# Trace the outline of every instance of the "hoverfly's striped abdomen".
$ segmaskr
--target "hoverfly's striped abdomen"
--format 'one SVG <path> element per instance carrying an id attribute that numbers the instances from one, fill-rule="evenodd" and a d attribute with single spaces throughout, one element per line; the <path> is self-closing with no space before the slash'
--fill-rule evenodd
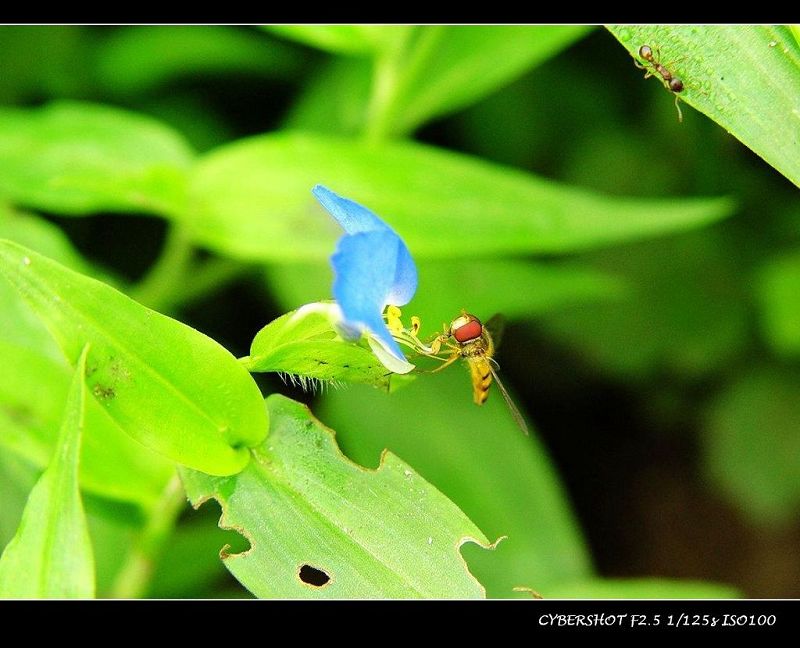
<path id="1" fill-rule="evenodd" d="M 489 393 L 489 389 L 492 383 L 492 375 L 488 359 L 484 358 L 474 360 L 469 364 L 473 387 L 473 400 L 477 405 L 481 405 L 487 400 Z"/>

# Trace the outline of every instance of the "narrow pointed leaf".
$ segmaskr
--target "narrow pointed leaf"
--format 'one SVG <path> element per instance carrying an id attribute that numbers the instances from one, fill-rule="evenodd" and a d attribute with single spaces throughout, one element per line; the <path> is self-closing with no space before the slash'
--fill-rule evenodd
<path id="1" fill-rule="evenodd" d="M 331 432 L 314 419 L 303 405 L 276 394 L 267 399 L 272 424 L 268 440 L 254 451 L 254 459 L 239 475 L 220 479 L 184 469 L 181 473 L 190 499 L 195 506 L 212 497 L 219 501 L 223 511 L 220 526 L 238 530 L 250 541 L 250 550 L 233 555 L 222 554 L 227 567 L 242 584 L 257 596 L 267 598 L 483 598 L 483 588 L 468 572 L 458 549 L 467 541 L 487 545 L 485 536 L 457 507 L 393 454 L 385 453 L 377 471 L 366 470 L 342 457 Z"/>
<path id="2" fill-rule="evenodd" d="M 0 598 L 92 598 L 95 590 L 93 552 L 78 485 L 78 466 L 86 398 L 85 376 L 87 351 L 85 347 L 78 360 L 68 398 L 63 423 L 54 455 L 48 467 L 31 491 L 17 532 L 0 557 Z"/>
<path id="3" fill-rule="evenodd" d="M 241 469 L 249 459 L 247 447 L 261 442 L 267 431 L 266 411 L 258 389 L 252 379 L 231 354 L 210 338 L 183 324 L 144 307 L 105 284 L 74 272 L 28 249 L 8 241 L 0 241 L 0 271 L 27 301 L 53 334 L 68 360 L 74 362 L 84 344 L 90 342 L 87 382 L 92 393 L 121 428 L 141 443 L 175 461 L 212 474 L 231 474 Z"/>
<path id="4" fill-rule="evenodd" d="M 0 448 L 12 451 L 41 469 L 46 466 L 54 450 L 72 372 L 63 360 L 58 361 L 38 352 L 0 340 L 0 356 L 3 360 L 3 369 L 0 373 Z M 89 397 L 86 407 L 79 476 L 82 488 L 95 494 L 136 503 L 146 507 L 154 503 L 174 470 L 172 462 L 148 449 L 123 432 L 98 401 Z"/>
<path id="5" fill-rule="evenodd" d="M 795 184 L 800 186 L 800 47 L 788 27 L 772 25 L 618 25 L 609 27 L 610 31 L 639 62 L 638 49 L 643 45 L 650 45 L 666 68 L 683 81 L 684 89 L 680 94 L 681 100 L 705 114 L 737 138 Z M 665 88 L 665 101 L 671 101 L 672 94 Z"/>
<path id="6" fill-rule="evenodd" d="M 319 49 L 342 54 L 371 54 L 386 48 L 405 33 L 409 31 L 410 27 L 403 25 L 338 25 L 271 25 L 262 27 L 273 33 Z"/>
<path id="7" fill-rule="evenodd" d="M 651 200 L 606 196 L 539 178 L 524 172 L 441 149 L 409 142 L 370 146 L 345 138 L 309 133 L 286 132 L 249 138 L 211 152 L 195 167 L 190 190 L 189 207 L 183 216 L 196 241 L 230 255 L 253 260 L 318 260 L 328 257 L 340 230 L 314 199 L 309 189 L 319 182 L 379 213 L 414 252 L 414 258 L 488 256 L 501 254 L 571 252 L 696 228 L 732 214 L 733 202 L 723 198 Z"/>
<path id="8" fill-rule="evenodd" d="M 588 32 L 592 27 L 580 25 L 440 25 L 420 27 L 416 42 L 411 45 L 396 73 L 399 79 L 390 110 L 391 130 L 396 133 L 406 133 L 431 119 L 470 105 L 516 78 L 529 69 L 551 58 Z"/>

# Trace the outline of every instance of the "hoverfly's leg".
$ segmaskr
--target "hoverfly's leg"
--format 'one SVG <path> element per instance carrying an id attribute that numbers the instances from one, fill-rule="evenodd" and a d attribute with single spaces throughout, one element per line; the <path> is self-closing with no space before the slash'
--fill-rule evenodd
<path id="1" fill-rule="evenodd" d="M 443 335 L 438 335 L 430 342 L 429 346 L 431 350 L 431 355 L 435 356 L 439 354 L 441 350 L 442 343 L 446 338 L 443 337 Z"/>
<path id="2" fill-rule="evenodd" d="M 459 353 L 454 353 L 441 365 L 435 369 L 430 372 L 433 373 L 440 371 L 451 365 L 461 357 Z"/>

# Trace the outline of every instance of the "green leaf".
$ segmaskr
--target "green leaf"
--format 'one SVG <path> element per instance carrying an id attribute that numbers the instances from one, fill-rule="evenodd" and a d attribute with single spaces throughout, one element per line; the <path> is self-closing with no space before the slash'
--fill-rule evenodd
<path id="1" fill-rule="evenodd" d="M 65 234 L 59 227 L 40 217 L 0 206 L 0 238 L 6 238 L 26 246 L 55 260 L 73 270 L 112 282 L 116 285 L 117 280 L 109 278 L 107 273 L 98 269 L 84 259 L 75 249 Z M 0 341 L 5 341 L 23 347 L 59 362 L 63 360 L 57 345 L 38 317 L 30 310 L 25 301 L 9 283 L 0 275 L 0 311 L 3 315 L 4 326 L 0 330 Z M 57 416 L 60 417 L 63 401 L 58 404 Z"/>
<path id="2" fill-rule="evenodd" d="M 236 584 L 220 560 L 219 550 L 225 543 L 229 545 L 228 553 L 243 551 L 248 548 L 246 540 L 240 535 L 232 531 L 225 531 L 218 528 L 210 516 L 194 514 L 203 519 L 178 526 L 169 539 L 153 570 L 153 579 L 147 591 L 147 598 L 204 598 L 203 592 L 212 590 L 213 586 L 227 581 Z M 218 592 L 214 591 L 212 595 L 207 597 L 219 598 Z M 236 549 L 230 548 L 230 543 L 234 543 Z M 242 587 L 241 592 L 247 593 Z"/>
<path id="3" fill-rule="evenodd" d="M 14 241 L 32 249 L 78 272 L 89 274 L 95 270 L 77 251 L 61 228 L 45 219 L 33 214 L 16 211 L 9 208 L 0 207 L 0 237 Z"/>
<path id="4" fill-rule="evenodd" d="M 40 25 L 0 25 L 0 58 L 3 62 L 3 73 L 0 77 L 0 105 L 22 104 L 32 101 L 41 101 L 42 97 L 73 95 L 87 91 L 89 79 L 75 70 L 81 70 L 91 46 L 91 37 L 89 33 L 94 27 L 71 25 Z"/>
<path id="5" fill-rule="evenodd" d="M 800 375 L 771 368 L 756 368 L 731 385 L 713 404 L 709 412 L 704 438 L 706 471 L 714 484 L 747 515 L 756 522 L 770 524 L 788 524 L 795 520 L 800 508 Z"/>
<path id="6" fill-rule="evenodd" d="M 794 24 L 795 25 L 790 25 L 788 26 L 791 32 L 798 44 L 799 46 L 800 44 L 800 25 Z"/>
<path id="7" fill-rule="evenodd" d="M 247 447 L 259 443 L 267 433 L 266 412 L 257 386 L 232 355 L 213 340 L 185 325 L 144 307 L 105 284 L 76 273 L 26 248 L 3 240 L 0 244 L 0 270 L 42 319 L 58 342 L 67 359 L 74 362 L 84 344 L 90 341 L 87 382 L 91 391 L 118 425 L 139 442 L 175 461 L 212 474 L 230 474 L 241 470 L 250 458 Z"/>
<path id="8" fill-rule="evenodd" d="M 260 34 L 226 26 L 193 25 L 189 26 L 161 25 L 157 26 L 129 26 L 118 29 L 98 48 L 96 70 L 97 79 L 103 87 L 113 92 L 127 94 L 141 94 L 180 77 L 219 74 L 241 74 L 264 75 L 269 77 L 284 76 L 297 70 L 297 59 L 290 48 L 284 43 L 264 38 Z"/>
<path id="9" fill-rule="evenodd" d="M 365 383 L 388 390 L 392 372 L 382 365 L 369 349 L 342 339 L 332 327 L 328 315 L 313 308 L 316 304 L 309 304 L 304 308 L 290 312 L 278 318 L 260 330 L 252 342 L 249 356 L 242 359 L 243 364 L 250 372 L 277 372 L 301 377 L 301 382 L 305 384 L 305 379 Z"/>
<path id="10" fill-rule="evenodd" d="M 371 54 L 387 47 L 411 29 L 407 26 L 401 25 L 384 26 L 380 25 L 270 25 L 263 28 L 277 35 L 330 52 L 344 54 Z"/>
<path id="11" fill-rule="evenodd" d="M 652 200 L 609 197 L 543 180 L 526 173 L 429 146 L 405 142 L 372 147 L 349 139 L 305 133 L 281 133 L 250 138 L 221 148 L 202 158 L 192 177 L 189 207 L 183 217 L 197 241 L 230 255 L 253 260 L 317 260 L 328 257 L 341 230 L 312 197 L 311 188 L 319 182 L 375 211 L 397 230 L 417 258 L 485 256 L 512 253 L 570 252 L 695 228 L 731 214 L 734 205 L 724 198 Z"/>
<path id="12" fill-rule="evenodd" d="M 85 374 L 88 348 L 84 347 L 77 364 L 55 453 L 48 467 L 31 491 L 17 532 L 0 557 L 0 598 L 92 598 L 95 592 L 94 565 L 91 542 L 78 486 L 78 463 L 86 397 Z"/>
<path id="13" fill-rule="evenodd" d="M 346 455 L 363 466 L 375 465 L 384 446 L 413 465 L 415 469 L 463 510 L 490 537 L 507 536 L 491 554 L 465 545 L 463 552 L 473 574 L 485 586 L 490 597 L 510 598 L 514 586 L 528 585 L 537 590 L 551 584 L 588 577 L 591 573 L 590 557 L 554 466 L 536 435 L 525 436 L 516 425 L 499 393 L 493 390 L 483 407 L 473 405 L 470 378 L 464 366 L 454 366 L 440 373 L 421 376 L 406 388 L 390 395 L 358 386 L 324 393 L 318 407 L 322 420 L 337 429 L 337 437 Z"/>
<path id="14" fill-rule="evenodd" d="M 724 599 L 737 598 L 741 595 L 735 588 L 722 584 L 700 581 L 654 578 L 608 579 L 597 579 L 588 580 L 554 585 L 539 591 L 545 598 L 568 599 L 578 598 L 583 599 Z"/>
<path id="15" fill-rule="evenodd" d="M 800 46 L 787 27 L 779 26 L 733 25 L 653 25 L 635 26 L 609 26 L 611 32 L 638 62 L 638 47 L 647 44 L 653 48 L 661 63 L 684 82 L 684 91 L 680 93 L 680 99 L 711 118 L 793 182 L 800 187 L 800 108 L 796 102 L 800 92 Z M 665 88 L 665 102 L 672 94 Z"/>
<path id="16" fill-rule="evenodd" d="M 39 477 L 39 473 L 31 467 L 29 463 L 13 454 L 0 449 L 0 493 L 2 493 L 2 506 L 0 506 L 0 547 L 5 547 L 14 535 L 18 527 L 27 497 Z"/>
<path id="17" fill-rule="evenodd" d="M 0 340 L 0 355 L 3 359 L 3 370 L 0 374 L 0 446 L 7 448 L 39 468 L 44 468 L 52 455 L 58 439 L 58 433 L 72 373 L 63 360 L 55 360 L 45 354 Z M 136 503 L 148 508 L 155 502 L 174 469 L 171 462 L 152 452 L 126 435 L 96 400 L 90 398 L 86 404 L 79 476 L 81 487 L 95 494 Z"/>
<path id="18" fill-rule="evenodd" d="M 372 80 L 372 67 L 370 59 L 336 57 L 323 66 L 307 81 L 299 95 L 289 108 L 281 124 L 281 129 L 305 130 L 355 136 L 362 133 L 365 123 Z"/>
<path id="19" fill-rule="evenodd" d="M 234 555 L 222 553 L 226 566 L 244 586 L 261 598 L 482 598 L 483 589 L 468 572 L 458 549 L 466 542 L 487 543 L 483 534 L 460 510 L 392 453 L 385 453 L 378 471 L 369 471 L 347 461 L 339 452 L 332 433 L 312 417 L 305 406 L 275 394 L 267 399 L 271 423 L 269 439 L 254 451 L 254 460 L 236 477 L 216 478 L 188 470 L 181 470 L 188 496 L 195 507 L 213 496 L 223 508 L 219 526 L 236 529 L 250 541 L 250 550 Z M 325 585 L 315 586 L 302 581 L 305 565 L 325 573 L 329 579 Z M 380 420 L 372 417 L 372 424 L 377 426 Z"/>
<path id="20" fill-rule="evenodd" d="M 396 53 L 385 86 L 381 90 L 381 101 L 385 102 L 380 118 L 388 124 L 388 130 L 396 134 L 408 133 L 426 121 L 471 104 L 517 77 L 527 70 L 553 56 L 586 34 L 591 27 L 576 25 L 505 25 L 485 26 L 452 25 L 420 27 L 405 48 Z"/>
<path id="21" fill-rule="evenodd" d="M 734 253 L 722 237 L 710 232 L 698 232 L 656 242 L 643 242 L 625 247 L 597 252 L 587 258 L 598 271 L 618 272 L 631 289 L 617 301 L 595 304 L 581 304 L 546 315 L 537 325 L 554 340 L 578 354 L 589 363 L 628 379 L 666 371 L 682 380 L 694 379 L 719 369 L 736 357 L 748 343 L 749 315 L 741 288 L 744 279 Z"/>
<path id="22" fill-rule="evenodd" d="M 75 102 L 56 102 L 39 109 L 0 108 L 0 197 L 21 205 L 67 215 L 81 215 L 105 210 L 154 214 L 170 214 L 184 207 L 186 173 L 192 158 L 192 152 L 179 134 L 158 122 L 143 116 L 111 107 Z"/>
<path id="23" fill-rule="evenodd" d="M 580 303 L 617 300 L 626 294 L 626 284 L 614 276 L 575 264 L 545 263 L 507 259 L 473 260 L 422 260 L 417 264 L 420 286 L 412 301 L 403 308 L 403 316 L 416 315 L 422 319 L 422 338 L 439 331 L 443 322 L 458 314 L 462 308 L 486 319 L 498 312 L 509 318 L 530 317 Z M 326 263 L 268 265 L 265 272 L 270 292 L 284 308 L 292 308 L 330 294 L 333 277 L 332 271 Z M 469 286 L 469 294 L 465 295 L 463 286 Z"/>
<path id="24" fill-rule="evenodd" d="M 794 252 L 769 260 L 760 271 L 756 288 L 760 306 L 759 312 L 763 336 L 777 353 L 788 356 L 800 356 L 800 288 L 800 252 Z"/>

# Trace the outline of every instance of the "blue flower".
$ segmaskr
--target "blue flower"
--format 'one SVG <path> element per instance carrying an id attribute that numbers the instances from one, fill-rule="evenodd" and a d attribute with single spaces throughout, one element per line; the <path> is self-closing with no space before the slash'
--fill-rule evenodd
<path id="1" fill-rule="evenodd" d="M 331 261 L 334 271 L 333 295 L 341 311 L 338 327 L 343 337 L 354 341 L 366 333 L 373 351 L 386 367 L 398 373 L 406 373 L 414 368 L 405 358 L 383 319 L 383 312 L 388 305 L 403 306 L 411 300 L 417 288 L 417 271 L 407 246 L 397 234 L 373 212 L 353 201 L 338 195 L 322 185 L 316 185 L 312 191 L 324 208 L 332 214 L 346 232 L 339 240 Z"/>

